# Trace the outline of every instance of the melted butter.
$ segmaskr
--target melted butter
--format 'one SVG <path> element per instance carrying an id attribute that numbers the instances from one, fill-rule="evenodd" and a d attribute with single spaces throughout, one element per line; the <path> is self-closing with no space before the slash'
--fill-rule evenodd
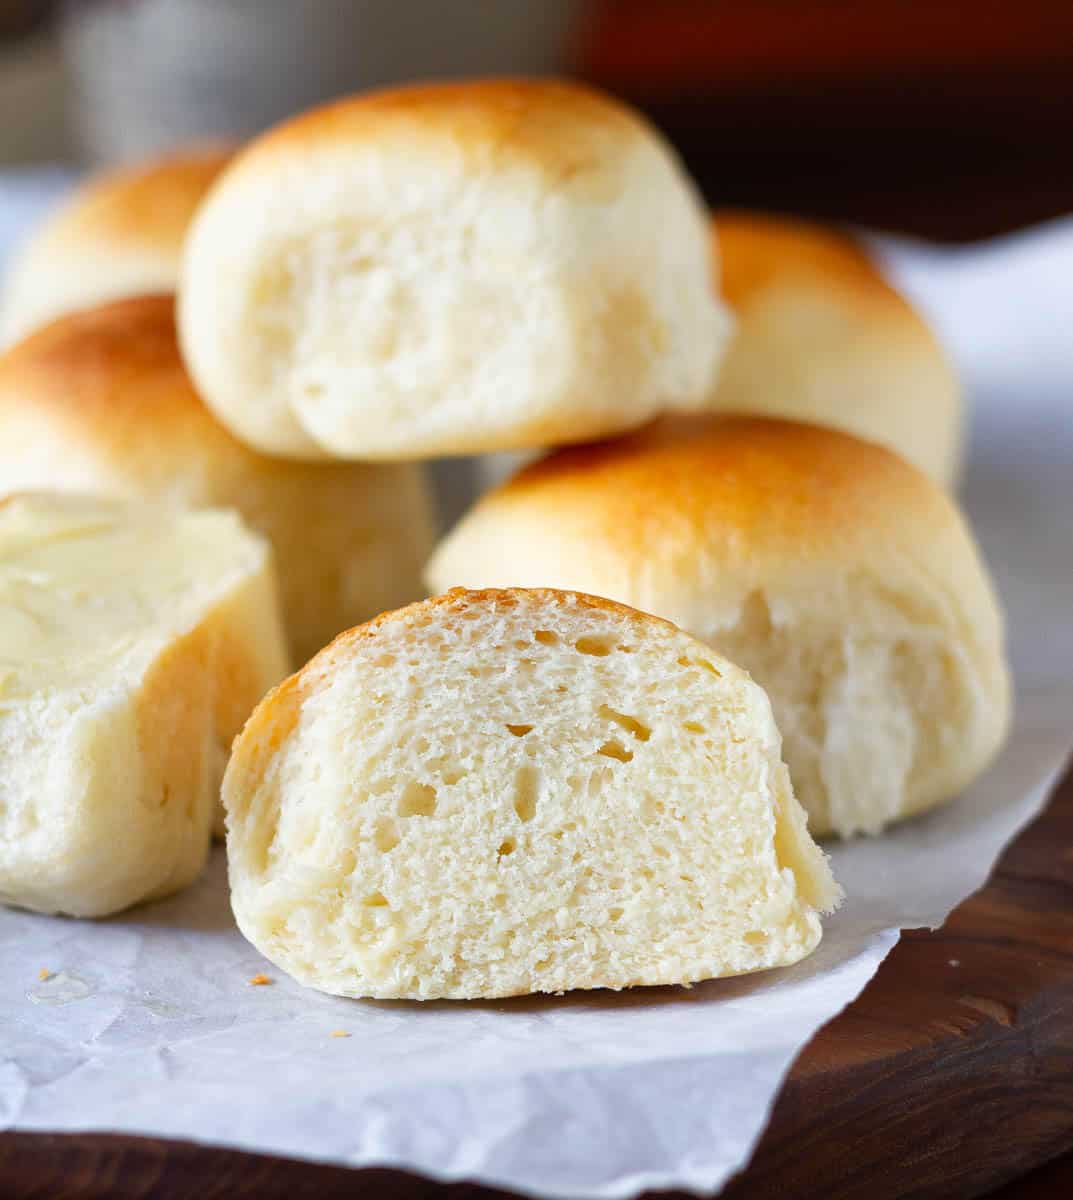
<path id="1" fill-rule="evenodd" d="M 228 513 L 210 512 L 168 516 L 114 502 L 66 496 L 18 495 L 0 505 L 0 708 L 26 696 L 74 687 L 143 652 L 149 632 L 177 632 L 187 627 L 204 605 L 206 589 L 216 590 L 246 559 L 238 520 Z"/>

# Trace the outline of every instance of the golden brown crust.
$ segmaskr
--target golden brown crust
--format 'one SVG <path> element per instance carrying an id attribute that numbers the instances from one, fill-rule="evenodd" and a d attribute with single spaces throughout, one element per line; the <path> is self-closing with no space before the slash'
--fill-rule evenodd
<path id="1" fill-rule="evenodd" d="M 133 243 L 178 253 L 190 219 L 203 197 L 233 155 L 233 147 L 216 142 L 135 166 L 111 170 L 90 179 L 48 223 L 41 237 L 57 249 L 95 242 Z"/>
<path id="2" fill-rule="evenodd" d="M 713 215 L 713 253 L 723 294 L 732 308 L 741 311 L 771 288 L 780 289 L 802 284 L 841 292 L 854 306 L 865 306 L 888 319 L 902 319 L 915 325 L 931 341 L 928 327 L 903 297 L 886 281 L 875 262 L 857 239 L 845 231 L 794 218 L 736 210 L 717 210 Z"/>
<path id="3" fill-rule="evenodd" d="M 91 437 L 96 445 L 103 445 L 138 473 L 148 472 L 154 458 L 175 458 L 181 451 L 172 439 L 195 441 L 200 451 L 240 458 L 254 457 L 213 418 L 196 393 L 184 368 L 177 342 L 173 296 L 153 295 L 117 301 L 64 316 L 31 333 L 0 357 L 0 421 L 6 413 L 24 417 L 34 412 L 61 425 L 65 435 L 72 438 Z"/>
<path id="4" fill-rule="evenodd" d="M 369 92 L 327 103 L 278 125 L 251 143 L 236 161 L 227 178 L 284 154 L 298 156 L 334 144 L 348 146 L 390 138 L 449 141 L 454 149 L 478 155 L 509 153 L 543 166 L 566 178 L 585 169 L 586 163 L 578 151 L 593 134 L 609 133 L 620 139 L 654 132 L 640 115 L 601 92 L 576 83 L 552 79 L 494 78 L 480 80 L 418 84 Z"/>
<path id="5" fill-rule="evenodd" d="M 164 360 L 171 364 L 177 351 L 174 330 L 174 298 L 166 293 L 118 300 L 57 318 L 29 334 L 9 349 L 0 360 L 0 368 L 6 374 L 23 369 L 80 373 L 88 369 L 98 372 L 111 368 L 118 357 L 127 360 L 133 370 L 158 367 Z"/>
<path id="6" fill-rule="evenodd" d="M 942 492 L 921 473 L 885 448 L 831 429 L 779 419 L 729 416 L 664 418 L 635 433 L 605 442 L 558 451 L 530 466 L 479 505 L 541 506 L 551 527 L 561 518 L 592 525 L 594 533 L 644 554 L 668 535 L 667 514 L 675 514 L 674 541 L 686 544 L 721 544 L 726 562 L 759 553 L 788 552 L 793 558 L 844 536 L 872 536 L 905 520 L 908 514 L 937 513 L 948 506 Z"/>
<path id="7" fill-rule="evenodd" d="M 751 589 L 793 596 L 795 607 L 823 609 L 833 580 L 870 579 L 884 592 L 926 597 L 926 607 L 962 614 L 958 622 L 996 639 L 1001 621 L 966 524 L 948 495 L 921 471 L 884 448 L 835 430 L 778 418 L 733 416 L 665 419 L 613 441 L 556 451 L 484 497 L 436 549 L 425 575 L 434 590 L 457 585 L 556 584 L 614 596 L 664 615 L 702 639 L 713 621 L 735 622 Z"/>
<path id="8" fill-rule="evenodd" d="M 233 741 L 231 751 L 232 769 L 242 769 L 257 777 L 263 776 L 286 739 L 290 737 L 298 723 L 302 705 L 308 690 L 306 675 L 311 663 L 307 663 L 304 667 L 271 689 L 258 703 Z M 327 652 L 326 648 L 310 662 Z"/>
<path id="9" fill-rule="evenodd" d="M 740 210 L 716 210 L 713 214 L 714 243 L 720 260 L 721 281 L 730 302 L 738 305 L 760 288 L 789 276 L 834 280 L 869 294 L 877 284 L 884 293 L 891 291 L 865 250 L 852 236 L 839 230 L 795 218 Z"/>

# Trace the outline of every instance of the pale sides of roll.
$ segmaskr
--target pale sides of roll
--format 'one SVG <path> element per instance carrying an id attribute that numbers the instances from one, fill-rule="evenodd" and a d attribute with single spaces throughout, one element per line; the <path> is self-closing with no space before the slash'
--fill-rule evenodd
<path id="1" fill-rule="evenodd" d="M 179 320 L 184 355 L 201 394 L 236 435 L 267 453 L 296 457 L 411 458 L 557 444 L 630 428 L 667 408 L 694 409 L 706 401 L 729 324 L 710 282 L 708 221 L 695 189 L 667 142 L 636 111 L 580 85 L 546 80 L 495 80 L 414 86 L 346 99 L 294 118 L 254 141 L 222 175 L 193 221 L 182 267 Z"/>
<path id="2" fill-rule="evenodd" d="M 242 931 L 271 961 L 303 983 L 337 995 L 408 999 L 481 998 L 585 988 L 681 983 L 787 965 L 809 954 L 821 937 L 819 914 L 837 904 L 840 892 L 792 794 L 767 697 L 744 673 L 668 623 L 600 599 L 560 591 L 452 592 L 350 630 L 264 700 L 237 741 L 224 783 L 233 910 Z"/>

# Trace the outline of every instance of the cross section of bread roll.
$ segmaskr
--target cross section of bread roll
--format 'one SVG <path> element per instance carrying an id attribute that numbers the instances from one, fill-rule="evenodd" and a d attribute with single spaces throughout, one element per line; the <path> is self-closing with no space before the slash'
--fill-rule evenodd
<path id="1" fill-rule="evenodd" d="M 767 697 L 744 673 L 666 622 L 603 600 L 562 591 L 454 592 L 384 616 L 344 635 L 262 702 L 236 744 L 224 784 L 233 908 L 242 931 L 267 957 L 304 983 L 338 995 L 417 999 L 494 997 L 569 989 L 681 983 L 791 964 L 809 954 L 821 937 L 819 913 L 836 905 L 839 893 L 790 787 Z"/>
<path id="2" fill-rule="evenodd" d="M 176 340 L 172 298 L 158 295 L 117 302 L 67 316 L 32 335 L 0 357 L 0 491 L 47 488 L 106 494 L 176 507 L 233 507 L 274 544 L 286 623 L 295 658 L 303 662 L 340 632 L 369 617 L 423 595 L 419 570 L 433 543 L 431 506 L 421 468 L 410 464 L 306 464 L 268 458 L 252 450 L 229 434 L 203 405 L 183 367 Z"/>
<path id="3" fill-rule="evenodd" d="M 717 212 L 714 219 L 713 264 L 736 318 L 735 330 L 710 400 L 716 410 L 777 416 L 829 425 L 890 447 L 947 487 L 955 482 L 961 456 L 962 420 L 960 388 L 949 361 L 924 320 L 884 278 L 880 269 L 856 240 L 842 232 L 797 220 L 742 212 Z"/>
<path id="4" fill-rule="evenodd" d="M 192 215 L 232 152 L 230 146 L 214 145 L 188 149 L 165 158 L 97 174 L 75 191 L 29 240 L 15 262 L 0 305 L 0 344 L 10 343 L 62 314 L 123 297 L 176 289 L 183 241 Z"/>
<path id="5" fill-rule="evenodd" d="M 286 669 L 270 548 L 230 513 L 208 512 L 163 518 L 111 502 L 44 494 L 12 497 L 0 502 L 0 902 L 37 910 L 98 917 L 176 891 L 197 877 L 206 857 L 221 771 L 221 751 L 265 689 Z"/>
<path id="6" fill-rule="evenodd" d="M 692 409 L 705 401 L 727 327 L 708 272 L 708 224 L 697 194 L 669 146 L 640 115 L 608 97 L 578 85 L 546 80 L 497 80 L 414 86 L 342 100 L 289 121 L 252 143 L 224 174 L 196 216 L 187 245 L 180 288 L 180 327 L 185 356 L 202 395 L 234 433 L 266 452 L 299 457 L 406 458 L 558 444 L 636 426 L 666 407 Z"/>
<path id="7" fill-rule="evenodd" d="M 430 587 L 548 585 L 597 592 L 669 618 L 750 671 L 770 695 L 795 788 L 816 834 L 869 832 L 955 796 L 991 761 L 1006 735 L 1010 694 L 1000 609 L 970 532 L 951 499 L 925 475 L 883 448 L 829 429 L 760 417 L 665 421 L 626 439 L 555 453 L 483 499 L 439 547 L 427 571 Z"/>

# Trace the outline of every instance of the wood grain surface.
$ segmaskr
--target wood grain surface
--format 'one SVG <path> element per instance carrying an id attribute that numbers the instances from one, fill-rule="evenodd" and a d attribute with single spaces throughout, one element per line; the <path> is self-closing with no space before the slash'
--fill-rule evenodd
<path id="1" fill-rule="evenodd" d="M 1004 1193 L 1003 1197 L 1073 1195 L 1073 772 L 1068 774 L 1043 815 L 1007 850 L 986 888 L 960 906 L 939 932 L 908 932 L 855 1003 L 816 1035 L 794 1066 L 749 1169 L 724 1192 L 725 1199 L 876 1200 L 979 1196 L 1056 1159 Z M 490 1200 L 503 1194 L 465 1184 L 440 1186 L 396 1170 L 354 1171 L 166 1141 L 113 1135 L 52 1135 L 9 1133 L 0 1135 L 0 1196 L 7 1200 L 188 1200 L 305 1200 L 349 1197 Z"/>

